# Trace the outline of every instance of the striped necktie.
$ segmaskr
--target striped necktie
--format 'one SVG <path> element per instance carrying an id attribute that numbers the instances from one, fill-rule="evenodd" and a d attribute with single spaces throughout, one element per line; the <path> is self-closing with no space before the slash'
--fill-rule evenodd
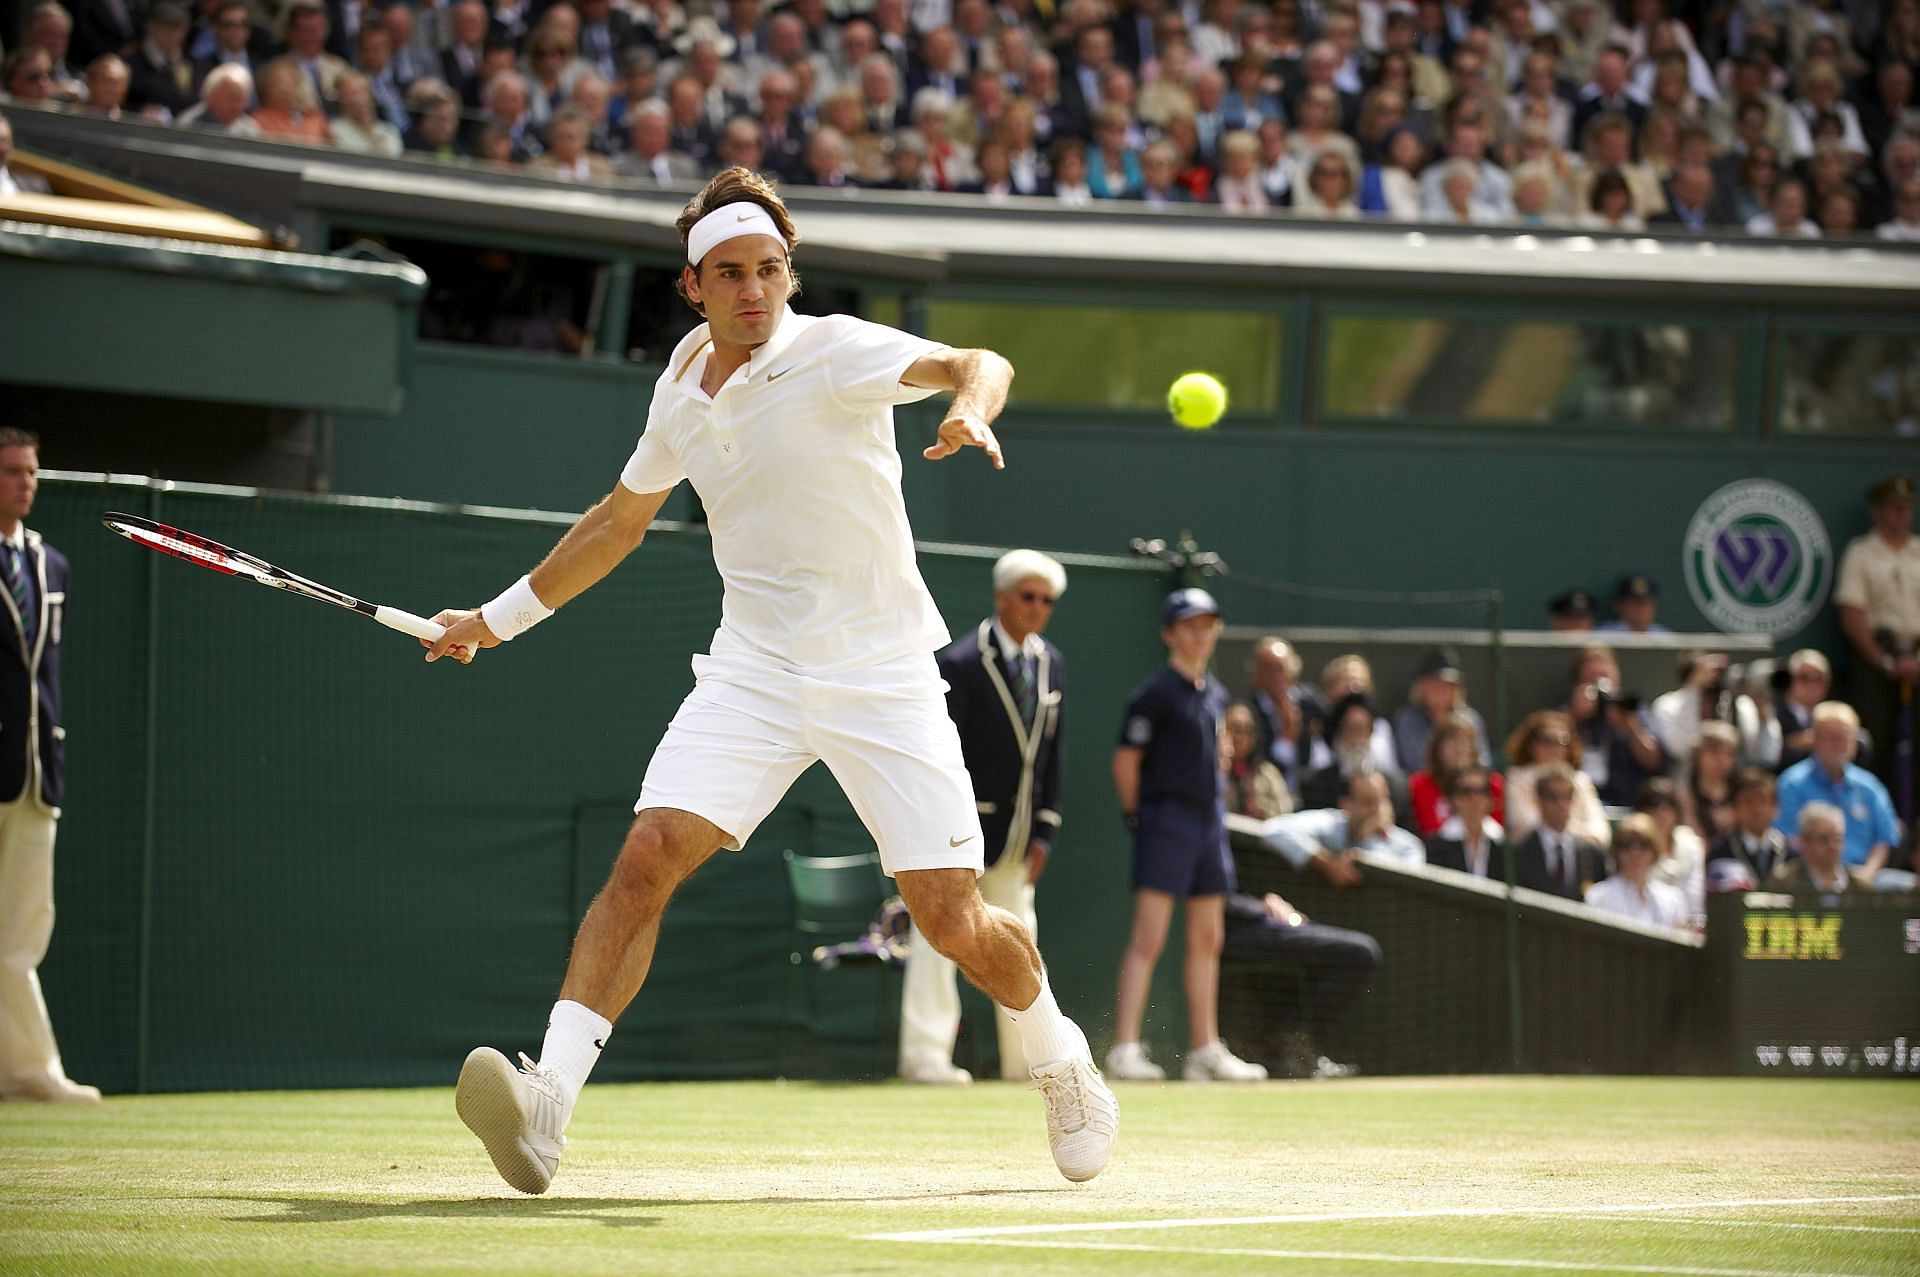
<path id="1" fill-rule="evenodd" d="M 21 620 L 26 645 L 30 648 L 33 642 L 34 624 L 37 619 L 31 606 L 31 593 L 22 552 L 19 547 L 8 542 L 5 557 L 6 572 L 8 587 Z"/>
<path id="2" fill-rule="evenodd" d="M 1033 660 L 1029 653 L 1022 650 L 1013 657 L 1014 683 L 1013 690 L 1015 700 L 1023 721 L 1029 728 L 1033 724 L 1037 705 L 1037 688 Z"/>

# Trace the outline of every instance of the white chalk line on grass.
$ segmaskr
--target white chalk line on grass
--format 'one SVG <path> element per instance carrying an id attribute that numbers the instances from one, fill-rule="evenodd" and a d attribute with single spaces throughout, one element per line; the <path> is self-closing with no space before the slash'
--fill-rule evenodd
<path id="1" fill-rule="evenodd" d="M 1637 1215 L 1675 1211 L 1920 1201 L 1920 1193 L 1895 1194 L 1786 1198 L 1760 1198 L 1642 1204 L 1440 1208 L 1382 1211 L 1305 1213 L 1244 1217 L 1217 1217 L 1043 1224 L 914 1231 L 865 1235 L 862 1240 L 905 1242 L 935 1242 L 993 1240 L 1034 1235 L 1261 1225 L 1326 1223 L 1437 1218 L 1478 1218 L 1548 1215 Z"/>
<path id="2" fill-rule="evenodd" d="M 1735 1220 L 1669 1216 L 1647 1221 L 1643 1216 L 1609 1215 L 1595 1214 L 1585 1218 L 1629 1222 L 1650 1222 L 1681 1225 L 1697 1225 L 1726 1228 L 1836 1231 L 1887 1234 L 1920 1234 L 1920 1227 L 1875 1226 L 1869 1225 L 1739 1219 Z"/>
<path id="3" fill-rule="evenodd" d="M 1040 1249 L 1089 1250 L 1136 1253 L 1276 1258 L 1338 1262 L 1358 1262 L 1520 1270 L 1647 1274 L 1659 1277 L 1872 1277 L 1866 1274 L 1789 1272 L 1771 1270 L 1494 1258 L 1474 1256 L 1407 1255 L 1390 1253 L 1251 1248 L 1163 1246 L 1140 1244 L 1028 1240 L 986 1237 L 948 1238 L 954 1244 Z"/>

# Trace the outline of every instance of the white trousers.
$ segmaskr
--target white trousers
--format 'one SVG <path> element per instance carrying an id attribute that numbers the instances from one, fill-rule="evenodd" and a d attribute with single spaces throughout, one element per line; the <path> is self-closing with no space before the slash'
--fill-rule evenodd
<path id="1" fill-rule="evenodd" d="M 926 942 L 915 926 L 912 930 L 903 983 L 899 1061 L 902 1073 L 920 1067 L 949 1064 L 962 1014 L 956 965 Z M 1033 885 L 1028 883 L 1025 856 L 1004 855 L 977 880 L 982 899 L 1015 915 L 1037 936 Z M 1029 1074 L 1018 1032 L 1001 1007 L 995 1013 L 1002 1078 L 1026 1082 Z"/>
<path id="2" fill-rule="evenodd" d="M 36 1089 L 65 1080 L 65 1074 L 36 970 L 47 951 L 54 923 L 53 858 L 57 819 L 52 810 L 25 796 L 16 802 L 0 805 L 0 1092 L 23 1088 Z"/>

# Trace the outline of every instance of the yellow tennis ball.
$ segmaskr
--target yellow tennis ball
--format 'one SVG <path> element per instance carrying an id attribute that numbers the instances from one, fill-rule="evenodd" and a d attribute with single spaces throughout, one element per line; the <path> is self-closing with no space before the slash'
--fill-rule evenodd
<path id="1" fill-rule="evenodd" d="M 1179 376 L 1169 388 L 1167 400 L 1169 411 L 1177 424 L 1186 429 L 1209 429 L 1223 416 L 1228 404 L 1228 391 L 1217 378 L 1207 373 L 1195 371 Z"/>

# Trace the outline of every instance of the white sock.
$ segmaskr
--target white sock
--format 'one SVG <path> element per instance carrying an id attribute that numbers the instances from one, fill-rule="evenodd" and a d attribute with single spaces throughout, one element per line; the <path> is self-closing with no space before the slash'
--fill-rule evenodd
<path id="1" fill-rule="evenodd" d="M 611 1033 L 611 1023 L 584 1005 L 570 1000 L 563 1000 L 556 1003 L 550 1015 L 549 1025 L 539 1059 L 540 1064 L 553 1070 L 561 1082 L 564 1111 L 569 1117 L 581 1090 Z"/>
<path id="2" fill-rule="evenodd" d="M 1039 994 L 1031 1005 L 1023 1010 L 1003 1008 L 1020 1034 L 1023 1050 L 1029 1066 L 1036 1067 L 1069 1059 L 1091 1059 L 1090 1049 L 1081 1030 L 1066 1017 L 1058 1006 L 1043 968 Z"/>

